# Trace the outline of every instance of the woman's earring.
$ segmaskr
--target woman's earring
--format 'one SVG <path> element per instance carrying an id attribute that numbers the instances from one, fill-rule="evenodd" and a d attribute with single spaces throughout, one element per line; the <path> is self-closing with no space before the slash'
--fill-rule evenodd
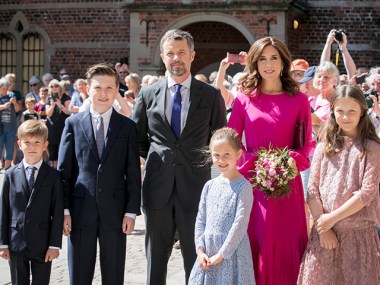
<path id="1" fill-rule="evenodd" d="M 282 74 L 283 68 L 282 66 L 280 74 L 281 78 L 283 74 L 283 72 Z"/>

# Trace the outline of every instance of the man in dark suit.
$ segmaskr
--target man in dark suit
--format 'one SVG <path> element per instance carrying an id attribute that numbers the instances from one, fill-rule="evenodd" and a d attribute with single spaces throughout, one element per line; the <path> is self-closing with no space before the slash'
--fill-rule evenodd
<path id="1" fill-rule="evenodd" d="M 68 187 L 65 203 L 64 234 L 69 235 L 68 246 L 68 256 L 70 279 L 70 283 L 81 285 L 92 284 L 96 259 L 97 241 L 100 247 L 100 264 L 103 284 L 111 284 L 115 285 L 124 283 L 124 275 L 126 244 L 126 234 L 131 233 L 134 228 L 136 214 L 140 214 L 140 192 L 141 181 L 137 131 L 135 123 L 131 120 L 119 114 L 112 108 L 118 89 L 118 82 L 116 70 L 107 64 L 97 64 L 87 70 L 88 91 L 91 102 L 90 109 L 67 119 L 61 140 L 59 153 L 58 168 L 61 172 L 65 183 Z"/>
<path id="2" fill-rule="evenodd" d="M 48 129 L 44 123 L 34 120 L 29 120 L 20 125 L 18 132 L 18 144 L 24 155 L 23 161 L 6 171 L 0 198 L 0 256 L 9 260 L 12 284 L 30 284 L 30 268 L 32 275 L 32 284 L 50 284 L 51 261 L 59 256 L 59 250 L 62 240 L 63 208 L 63 190 L 61 178 L 58 172 L 43 161 L 42 157 L 47 148 Z"/>
<path id="3" fill-rule="evenodd" d="M 193 38 L 189 33 L 178 30 L 170 30 L 163 37 L 161 41 L 161 57 L 167 69 L 167 75 L 166 79 L 142 89 L 136 100 L 133 119 L 137 124 L 139 135 L 140 155 L 146 159 L 145 174 L 142 193 L 143 205 L 146 222 L 146 252 L 148 264 L 147 284 L 154 285 L 166 284 L 167 263 L 171 253 L 175 230 L 179 232 L 187 282 L 193 265 L 196 259 L 196 251 L 194 243 L 194 228 L 198 205 L 203 185 L 211 176 L 210 165 L 205 162 L 202 151 L 208 144 L 212 132 L 226 125 L 226 114 L 223 99 L 218 89 L 191 77 L 190 68 L 195 55 Z"/>

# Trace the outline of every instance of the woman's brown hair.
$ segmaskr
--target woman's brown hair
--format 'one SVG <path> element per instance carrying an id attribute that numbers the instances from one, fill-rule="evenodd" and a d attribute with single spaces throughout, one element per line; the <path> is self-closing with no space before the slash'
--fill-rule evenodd
<path id="1" fill-rule="evenodd" d="M 260 89 L 262 79 L 258 71 L 258 65 L 257 63 L 261 54 L 262 54 L 264 48 L 269 45 L 275 47 L 278 51 L 283 65 L 282 74 L 280 78 L 282 83 L 282 88 L 285 92 L 291 96 L 295 96 L 295 94 L 299 91 L 299 87 L 297 81 L 293 80 L 290 74 L 291 62 L 291 55 L 287 47 L 283 42 L 278 39 L 274 37 L 266 37 L 258 40 L 252 45 L 248 53 L 245 64 L 245 69 L 246 75 L 242 77 L 239 81 L 241 82 L 243 91 L 249 96 L 251 96 L 252 91 L 257 88 Z M 259 94 L 260 92 L 256 93 Z"/>

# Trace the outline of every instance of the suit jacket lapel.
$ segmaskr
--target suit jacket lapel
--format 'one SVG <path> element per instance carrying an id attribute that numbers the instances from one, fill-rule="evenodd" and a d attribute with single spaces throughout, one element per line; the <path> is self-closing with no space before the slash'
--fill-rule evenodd
<path id="1" fill-rule="evenodd" d="M 18 175 L 17 173 L 17 178 L 20 179 L 19 181 L 22 186 L 24 192 L 29 196 L 30 193 L 29 192 L 26 176 L 23 164 L 24 163 L 20 162 L 17 167 Z"/>
<path id="2" fill-rule="evenodd" d="M 88 142 L 88 144 L 95 157 L 100 161 L 100 160 L 97 149 L 96 142 L 93 130 L 91 115 L 90 111 L 88 110 L 84 112 L 76 115 L 80 115 L 83 117 L 79 120 L 79 124 L 81 125 L 83 133 L 85 138 Z"/>
<path id="3" fill-rule="evenodd" d="M 184 130 L 186 129 L 186 125 L 190 122 L 191 118 L 194 114 L 195 110 L 196 110 L 199 103 L 202 95 L 200 91 L 201 91 L 200 85 L 199 85 L 197 80 L 193 78 L 192 78 L 191 82 L 190 91 L 190 106 L 186 121 L 185 127 Z"/>
<path id="4" fill-rule="evenodd" d="M 105 160 L 117 136 L 122 125 L 121 118 L 122 120 L 122 115 L 119 114 L 113 109 L 110 120 L 106 138 L 105 141 L 105 147 L 102 154 L 101 161 Z"/>
<path id="5" fill-rule="evenodd" d="M 34 185 L 34 189 L 29 200 L 28 205 L 29 205 L 37 194 L 40 189 L 43 182 L 44 181 L 47 174 L 47 164 L 44 162 L 43 162 L 38 172 L 38 174 Z"/>
<path id="6" fill-rule="evenodd" d="M 167 80 L 162 80 L 159 85 L 158 85 L 156 90 L 154 91 L 156 102 L 158 109 L 163 121 L 164 121 L 169 128 L 170 128 L 170 125 L 168 120 L 167 119 L 165 111 L 166 109 L 166 94 L 167 84 Z"/>

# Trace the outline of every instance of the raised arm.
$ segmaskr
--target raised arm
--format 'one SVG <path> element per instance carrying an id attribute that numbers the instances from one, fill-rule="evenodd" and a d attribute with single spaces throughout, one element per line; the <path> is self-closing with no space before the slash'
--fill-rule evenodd
<path id="1" fill-rule="evenodd" d="M 355 63 L 350 54 L 347 48 L 347 37 L 345 33 L 342 33 L 343 41 L 339 43 L 339 47 L 341 51 L 345 67 L 348 77 L 349 80 L 355 75 L 356 71 L 356 67 Z"/>
<path id="2" fill-rule="evenodd" d="M 226 108 L 230 106 L 233 99 L 232 97 L 232 93 L 226 88 L 224 84 L 226 72 L 227 69 L 230 65 L 226 56 L 220 63 L 219 69 L 214 83 L 213 84 L 220 89 L 222 97 L 223 97 Z"/>
<path id="3" fill-rule="evenodd" d="M 320 60 L 320 64 L 321 64 L 326 61 L 331 61 L 331 47 L 333 42 L 336 41 L 335 38 L 335 29 L 332 29 L 329 33 L 327 37 L 326 42 L 323 49 Z"/>

